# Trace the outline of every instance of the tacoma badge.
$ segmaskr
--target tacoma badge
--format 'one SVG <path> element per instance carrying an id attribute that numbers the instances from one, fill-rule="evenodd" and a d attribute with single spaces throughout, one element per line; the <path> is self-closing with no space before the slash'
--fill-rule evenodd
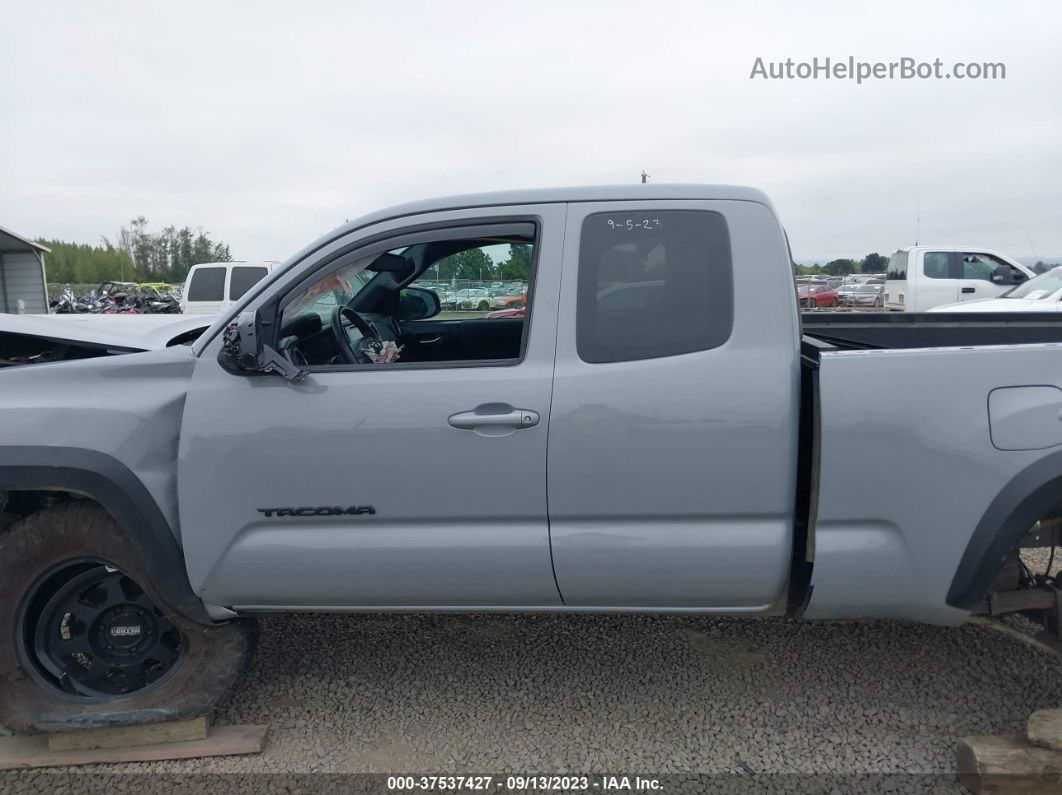
<path id="1" fill-rule="evenodd" d="M 344 508 L 336 506 L 304 507 L 262 508 L 255 509 L 267 517 L 305 517 L 351 515 L 375 515 L 375 508 L 371 505 L 355 505 Z"/>

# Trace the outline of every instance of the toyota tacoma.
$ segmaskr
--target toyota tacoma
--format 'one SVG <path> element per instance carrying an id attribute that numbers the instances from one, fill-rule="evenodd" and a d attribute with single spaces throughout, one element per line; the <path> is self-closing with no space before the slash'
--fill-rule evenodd
<path id="1" fill-rule="evenodd" d="M 1031 612 L 1057 631 L 1058 593 L 1051 578 L 1028 571 L 1017 556 L 1023 545 L 1054 545 L 1062 500 L 1062 328 L 1052 315 L 800 315 L 786 236 L 770 201 L 757 190 L 736 187 L 641 185 L 461 196 L 395 207 L 353 221 L 309 245 L 270 273 L 191 344 L 5 368 L 0 373 L 0 720 L 14 731 L 57 731 L 184 718 L 208 712 L 230 692 L 254 650 L 254 616 L 283 611 L 609 611 L 835 618 L 891 618 L 957 626 L 973 613 Z M 529 284 L 526 308 L 508 318 L 439 317 L 440 297 L 417 279 L 447 271 L 470 251 L 482 265 Z"/>

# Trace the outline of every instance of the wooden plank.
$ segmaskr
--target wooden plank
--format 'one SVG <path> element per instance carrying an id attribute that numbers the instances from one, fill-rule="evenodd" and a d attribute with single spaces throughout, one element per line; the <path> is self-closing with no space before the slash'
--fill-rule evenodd
<path id="1" fill-rule="evenodd" d="M 206 739 L 208 735 L 207 719 L 204 715 L 190 720 L 165 722 L 87 730 L 54 734 L 48 736 L 48 750 L 54 752 L 59 751 L 130 747 Z"/>
<path id="2" fill-rule="evenodd" d="M 169 742 L 126 748 L 102 748 L 83 750 L 49 751 L 47 737 L 43 735 L 6 737 L 0 739 L 0 770 L 57 766 L 67 766 L 102 763 L 118 763 L 259 753 L 263 749 L 268 728 L 265 724 L 211 727 L 205 739 L 179 742 Z"/>
<path id="3" fill-rule="evenodd" d="M 973 736 L 960 739 L 957 748 L 959 782 L 974 793 L 1062 793 L 1062 753 L 1029 744 L 1025 737 L 1018 736 Z"/>
<path id="4" fill-rule="evenodd" d="M 1034 745 L 1053 749 L 1057 751 L 1062 750 L 1062 709 L 1047 709 L 1034 712 L 1030 717 L 1027 724 L 1027 736 L 1030 742 Z"/>

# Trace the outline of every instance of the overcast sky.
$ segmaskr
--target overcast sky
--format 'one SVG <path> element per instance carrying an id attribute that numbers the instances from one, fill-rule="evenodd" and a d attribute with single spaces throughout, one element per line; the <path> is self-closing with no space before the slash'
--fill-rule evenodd
<path id="1" fill-rule="evenodd" d="M 644 167 L 654 182 L 736 183 L 757 186 L 774 198 L 798 259 L 858 256 L 913 243 L 919 206 L 922 241 L 976 242 L 1018 256 L 1062 257 L 1062 5 L 1053 2 L 855 3 L 490 2 L 105 2 L 35 2 L 5 4 L 0 39 L 0 225 L 26 235 L 95 243 L 141 213 L 152 225 L 199 225 L 230 245 L 236 259 L 282 259 L 348 218 L 389 204 L 437 195 L 519 187 L 635 182 Z M 765 61 L 856 58 L 865 61 L 1003 62 L 1006 80 L 767 81 L 748 77 L 758 55 Z"/>

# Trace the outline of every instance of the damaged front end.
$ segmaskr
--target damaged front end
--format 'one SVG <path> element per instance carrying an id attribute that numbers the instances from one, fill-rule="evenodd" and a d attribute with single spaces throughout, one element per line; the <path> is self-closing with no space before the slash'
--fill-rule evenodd
<path id="1" fill-rule="evenodd" d="M 0 368 L 16 366 L 67 361 L 138 352 L 143 349 L 137 348 L 118 348 L 85 341 L 64 340 L 14 332 L 0 332 Z"/>

